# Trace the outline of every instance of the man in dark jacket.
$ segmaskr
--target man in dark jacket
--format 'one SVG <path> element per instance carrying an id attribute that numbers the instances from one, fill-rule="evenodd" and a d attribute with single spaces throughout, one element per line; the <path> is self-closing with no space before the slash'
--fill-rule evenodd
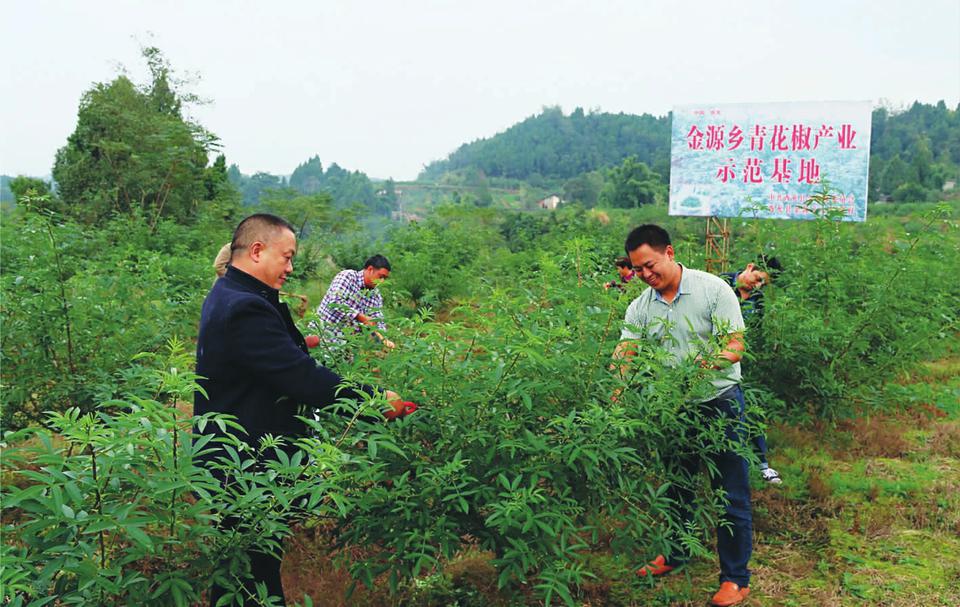
<path id="1" fill-rule="evenodd" d="M 267 214 L 255 214 L 243 220 L 236 229 L 231 245 L 231 260 L 224 276 L 217 280 L 203 304 L 197 348 L 197 374 L 202 377 L 199 384 L 207 394 L 196 392 L 194 411 L 197 415 L 214 412 L 234 415 L 247 432 L 238 436 L 255 449 L 266 434 L 293 439 L 307 434 L 307 426 L 297 418 L 303 407 L 323 408 L 342 398 L 361 399 L 364 392 L 371 394 L 375 391 L 370 385 L 351 389 L 339 375 L 317 364 L 308 354 L 304 338 L 294 324 L 287 306 L 279 300 L 279 291 L 293 269 L 292 260 L 296 252 L 296 238 L 292 226 L 281 218 Z M 253 578 L 250 588 L 257 582 L 264 582 L 271 595 L 283 597 L 280 575 L 280 559 L 264 553 L 250 551 Z M 402 406 L 396 393 L 387 390 L 384 395 L 396 407 Z M 223 588 L 214 587 L 210 604 L 214 606 L 223 592 Z M 204 433 L 218 433 L 217 424 L 206 424 Z"/>

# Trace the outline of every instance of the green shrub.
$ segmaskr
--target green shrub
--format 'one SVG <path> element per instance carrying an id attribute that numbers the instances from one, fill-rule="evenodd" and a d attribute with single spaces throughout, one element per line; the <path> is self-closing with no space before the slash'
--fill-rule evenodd
<path id="1" fill-rule="evenodd" d="M 2 492 L 5 547 L 0 578 L 0 601 L 9 605 L 131 605 L 195 605 L 214 580 L 232 590 L 229 604 L 243 604 L 242 581 L 250 574 L 246 551 L 252 548 L 278 553 L 292 523 L 307 512 L 316 517 L 340 516 L 350 503 L 341 486 L 341 468 L 353 466 L 352 459 L 330 444 L 311 439 L 299 440 L 297 455 L 285 456 L 288 446 L 279 437 L 263 441 L 256 454 L 232 435 L 223 441 L 191 434 L 191 427 L 215 424 L 239 433 L 242 429 L 227 416 L 190 417 L 177 411 L 177 404 L 193 397 L 197 377 L 188 370 L 192 357 L 178 340 L 171 340 L 166 357 L 139 357 L 141 388 L 151 392 L 150 398 L 127 393 L 122 400 L 103 402 L 96 412 L 82 413 L 76 408 L 48 414 L 47 429 L 30 428 L 6 434 L 2 469 L 5 481 Z M 224 488 L 210 472 L 230 476 L 232 483 Z M 260 604 L 276 604 L 260 587 Z M 204 468 L 197 464 L 201 454 L 211 461 Z M 241 521 L 231 527 L 223 526 L 225 520 Z"/>
<path id="2" fill-rule="evenodd" d="M 783 225 L 756 221 L 747 237 L 757 251 L 776 254 L 785 265 L 785 272 L 768 288 L 762 329 L 762 347 L 744 367 L 752 381 L 765 385 L 789 406 L 783 413 L 797 420 L 804 417 L 833 418 L 854 415 L 862 406 L 867 395 L 892 378 L 915 368 L 919 362 L 935 355 L 958 327 L 957 301 L 960 297 L 960 284 L 954 279 L 958 262 L 956 225 L 945 218 L 950 211 L 942 206 L 926 213 L 911 233 L 891 223 L 856 224 L 838 223 L 826 219 Z"/>
<path id="3" fill-rule="evenodd" d="M 571 602 L 575 587 L 591 576 L 582 559 L 591 537 L 601 533 L 594 521 L 601 520 L 614 529 L 612 542 L 617 550 L 638 557 L 685 548 L 706 555 L 704 530 L 714 527 L 720 504 L 696 479 L 677 476 L 664 459 L 682 452 L 704 456 L 732 447 L 723 437 L 722 422 L 703 420 L 694 401 L 705 391 L 706 372 L 695 365 L 665 368 L 663 352 L 651 346 L 641 347 L 639 374 L 623 380 L 608 370 L 609 358 L 620 332 L 619 300 L 611 294 L 600 309 L 595 285 L 578 286 L 576 272 L 565 271 L 563 262 L 542 268 L 535 280 L 508 288 L 480 291 L 469 305 L 452 311 L 453 320 L 440 325 L 421 317 L 395 321 L 403 335 L 397 350 L 382 358 L 362 351 L 368 341 L 360 337 L 355 358 L 339 368 L 348 375 L 367 376 L 376 368 L 379 382 L 422 404 L 416 415 L 390 426 L 357 424 L 361 431 L 341 447 L 359 458 L 365 451 L 372 466 L 350 484 L 365 487 L 337 529 L 338 545 L 383 546 L 382 552 L 351 564 L 352 573 L 368 583 L 387 572 L 395 580 L 422 575 L 461 549 L 464 537 L 494 554 L 501 588 L 528 580 L 544 600 Z M 701 499 L 694 528 L 683 528 L 676 507 L 664 495 L 670 483 L 698 485 Z M 316 426 L 323 440 L 335 442 L 339 423 L 327 412 Z M 615 404 L 609 400 L 617 388 L 627 388 Z"/>
<path id="4" fill-rule="evenodd" d="M 202 299 L 214 276 L 203 249 L 196 245 L 189 229 L 164 221 L 154 231 L 135 214 L 114 219 L 103 229 L 90 228 L 53 215 L 26 210 L 5 217 L 2 228 L 4 251 L 0 285 L 3 301 L 3 330 L 0 339 L 3 371 L 2 426 L 9 429 L 40 419 L 43 411 L 76 407 L 90 412 L 98 402 L 114 397 L 125 383 L 121 372 L 138 351 L 158 351 L 170 335 L 193 333 Z"/>

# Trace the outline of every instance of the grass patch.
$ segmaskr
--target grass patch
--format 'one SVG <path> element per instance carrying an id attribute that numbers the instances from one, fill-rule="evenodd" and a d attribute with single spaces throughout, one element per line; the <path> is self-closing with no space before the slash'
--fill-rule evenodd
<path id="1" fill-rule="evenodd" d="M 907 498 L 926 490 L 940 478 L 940 473 L 936 467 L 927 464 L 888 458 L 871 458 L 850 463 L 844 462 L 836 462 L 835 470 L 829 477 L 829 483 L 833 493 L 839 498 L 852 501 L 871 500 L 881 496 L 895 496 Z"/>
<path id="2" fill-rule="evenodd" d="M 838 522 L 831 531 L 832 547 L 835 551 L 843 605 L 861 604 L 865 600 L 873 604 L 894 606 L 921 605 L 960 605 L 960 539 L 948 535 L 911 529 L 895 529 L 882 538 L 868 538 L 847 530 Z"/>

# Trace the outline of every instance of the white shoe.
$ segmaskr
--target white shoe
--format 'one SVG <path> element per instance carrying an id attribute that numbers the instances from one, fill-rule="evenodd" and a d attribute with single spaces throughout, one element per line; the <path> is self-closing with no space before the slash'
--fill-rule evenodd
<path id="1" fill-rule="evenodd" d="M 778 472 L 774 469 L 768 467 L 761 470 L 761 475 L 763 480 L 771 484 L 781 484 L 782 480 Z"/>

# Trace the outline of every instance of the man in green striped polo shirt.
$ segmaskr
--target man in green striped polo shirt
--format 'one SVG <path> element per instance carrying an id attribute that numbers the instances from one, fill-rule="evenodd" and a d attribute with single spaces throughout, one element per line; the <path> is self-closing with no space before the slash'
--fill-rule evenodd
<path id="1" fill-rule="evenodd" d="M 669 352 L 675 362 L 694 359 L 702 366 L 717 371 L 712 379 L 713 394 L 699 404 L 704 415 L 729 419 L 733 439 L 739 439 L 739 423 L 743 418 L 744 403 L 740 383 L 740 360 L 744 349 L 743 334 L 744 324 L 736 296 L 724 280 L 714 275 L 685 267 L 677 262 L 668 232 L 659 226 L 647 224 L 634 229 L 627 237 L 625 248 L 635 272 L 649 287 L 628 307 L 617 355 L 627 359 L 637 353 L 629 347 L 631 340 L 653 340 Z M 718 473 L 711 478 L 713 488 L 723 488 L 727 501 L 724 518 L 729 525 L 719 525 L 717 531 L 717 550 L 720 562 L 720 589 L 713 597 L 712 604 L 721 607 L 741 603 L 749 593 L 750 572 L 747 567 L 752 551 L 752 519 L 747 461 L 732 450 L 711 457 Z M 688 560 L 685 554 L 672 554 L 668 560 L 661 554 L 637 572 L 640 576 L 664 574 Z M 671 484 L 670 497 L 681 505 L 685 521 L 691 520 L 690 504 L 693 498 L 692 492 Z M 680 456 L 674 463 L 692 475 L 702 464 L 698 457 Z"/>

